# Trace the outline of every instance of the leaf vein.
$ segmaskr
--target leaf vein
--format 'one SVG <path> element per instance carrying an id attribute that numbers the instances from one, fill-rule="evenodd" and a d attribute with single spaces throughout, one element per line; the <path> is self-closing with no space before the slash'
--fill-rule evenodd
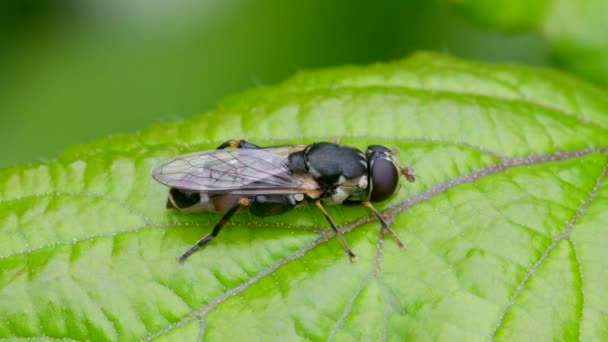
<path id="1" fill-rule="evenodd" d="M 584 213 L 591 202 L 595 197 L 601 185 L 605 179 L 608 173 L 608 162 L 603 168 L 596 180 L 596 182 L 574 214 L 572 218 L 567 223 L 563 230 L 557 235 L 552 238 L 552 241 L 542 253 L 540 257 L 533 264 L 527 271 L 516 288 L 513 294 L 503 308 L 492 331 L 489 336 L 490 340 L 494 338 L 501 327 L 508 311 L 514 304 L 516 300 L 524 289 L 525 285 L 531 277 L 545 260 L 549 254 L 557 245 L 561 241 L 568 238 L 575 225 Z"/>

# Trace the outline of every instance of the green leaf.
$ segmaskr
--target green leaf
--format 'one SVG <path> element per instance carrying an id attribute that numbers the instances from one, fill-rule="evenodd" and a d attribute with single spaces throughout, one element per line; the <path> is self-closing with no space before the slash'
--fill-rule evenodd
<path id="1" fill-rule="evenodd" d="M 538 32 L 546 38 L 551 48 L 553 61 L 563 68 L 603 85 L 608 85 L 608 26 L 605 22 L 608 12 L 608 3 L 604 0 L 540 0 L 536 1 L 516 0 L 451 0 L 474 20 L 489 26 L 510 30 L 530 30 Z"/>
<path id="2" fill-rule="evenodd" d="M 118 135 L 73 148 L 49 163 L 0 170 L 0 339 L 29 338 L 80 340 L 416 340 L 587 340 L 608 340 L 608 296 L 608 228 L 608 95 L 601 89 L 556 72 L 512 66 L 479 64 L 437 55 L 419 54 L 395 63 L 303 73 L 275 87 L 255 89 L 225 101 L 214 111 L 190 120 L 159 125 L 134 135 Z M 182 214 L 164 209 L 167 188 L 153 181 L 149 170 L 161 160 L 180 153 L 212 148 L 228 138 L 245 138 L 262 145 L 333 140 L 363 148 L 375 142 L 397 148 L 401 164 L 414 167 L 419 178 L 414 184 L 403 182 L 398 194 L 377 205 L 409 248 L 403 253 L 364 207 L 328 207 L 359 259 L 351 264 L 321 214 L 309 206 L 278 216 L 259 218 L 246 213 L 236 215 L 215 241 L 180 265 L 175 258 L 207 232 L 220 217 L 216 214 Z"/>

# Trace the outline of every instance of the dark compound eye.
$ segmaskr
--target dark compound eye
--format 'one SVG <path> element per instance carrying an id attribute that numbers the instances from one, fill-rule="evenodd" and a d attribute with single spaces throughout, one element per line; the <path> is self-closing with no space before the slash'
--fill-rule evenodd
<path id="1" fill-rule="evenodd" d="M 393 162 L 387 158 L 379 157 L 371 161 L 371 171 L 370 175 L 371 183 L 371 188 L 370 201 L 375 202 L 384 200 L 394 193 L 399 181 L 399 174 Z"/>

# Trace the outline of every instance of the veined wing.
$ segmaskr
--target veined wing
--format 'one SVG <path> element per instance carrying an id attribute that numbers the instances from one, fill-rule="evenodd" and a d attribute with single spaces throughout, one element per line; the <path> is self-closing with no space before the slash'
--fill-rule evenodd
<path id="1" fill-rule="evenodd" d="M 247 194 L 278 194 L 301 193 L 316 193 L 320 191 L 318 184 L 311 178 L 303 174 L 292 172 L 288 165 L 288 155 L 293 152 L 301 150 L 307 145 L 286 145 L 281 146 L 257 149 L 228 149 L 204 151 L 179 156 L 164 162 L 152 171 L 152 177 L 161 183 L 174 188 L 214 193 Z"/>

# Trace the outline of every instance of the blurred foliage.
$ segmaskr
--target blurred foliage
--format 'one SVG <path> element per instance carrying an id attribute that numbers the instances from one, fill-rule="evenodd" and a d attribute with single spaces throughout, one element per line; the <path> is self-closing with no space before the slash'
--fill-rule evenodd
<path id="1" fill-rule="evenodd" d="M 158 122 L 187 117 L 211 109 L 220 98 L 241 90 L 281 80 L 299 70 L 347 64 L 360 64 L 397 59 L 422 48 L 480 60 L 496 60 L 538 65 L 546 64 L 546 47 L 537 35 L 488 32 L 471 26 L 445 3 L 433 1 L 327 1 L 317 0 L 293 2 L 274 0 L 193 1 L 127 0 L 123 1 L 79 0 L 52 2 L 28 0 L 19 2 L 3 2 L 0 7 L 0 168 L 19 163 L 37 162 L 53 157 L 66 146 L 85 142 L 110 133 L 132 131 Z"/>
<path id="2" fill-rule="evenodd" d="M 535 1 L 515 0 L 453 0 L 470 18 L 487 26 L 514 31 L 535 31 L 540 33 L 546 40 L 550 47 L 551 62 L 564 69 L 568 70 L 604 86 L 608 85 L 608 26 L 605 21 L 608 16 L 608 1 L 602 0 L 539 0 Z"/>

